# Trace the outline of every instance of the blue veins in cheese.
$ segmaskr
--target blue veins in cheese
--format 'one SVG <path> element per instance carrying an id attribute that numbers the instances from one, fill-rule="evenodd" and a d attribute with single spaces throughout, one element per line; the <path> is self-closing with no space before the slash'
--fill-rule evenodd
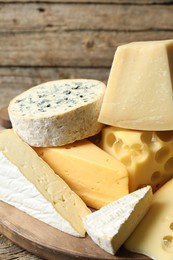
<path id="1" fill-rule="evenodd" d="M 82 220 L 83 217 L 90 213 L 90 211 L 83 202 L 69 187 L 59 176 L 55 174 L 51 168 L 41 159 L 29 145 L 25 143 L 11 130 L 4 130 L 0 132 L 0 181 L 1 185 L 0 192 L 0 200 L 14 206 L 19 209 L 40 220 L 62 231 L 75 236 L 81 237 L 85 237 L 85 231 Z"/>
<path id="2" fill-rule="evenodd" d="M 14 131 L 27 143 L 32 146 L 39 146 L 43 147 L 48 146 L 61 146 L 73 142 L 77 140 L 81 140 L 94 135 L 101 131 L 103 124 L 98 122 L 98 118 L 106 88 L 105 84 L 97 80 L 81 79 L 69 79 L 67 80 L 60 80 L 47 82 L 32 88 L 22 93 L 16 97 L 10 102 L 8 110 Z"/>
<path id="3" fill-rule="evenodd" d="M 138 224 L 146 214 L 150 207 L 153 199 L 153 195 L 152 191 L 151 186 L 146 186 L 115 201 L 88 215 L 83 218 L 84 227 L 89 235 L 96 244 L 109 253 L 113 255 L 116 254 L 117 251 L 133 231 Z"/>
<path id="4" fill-rule="evenodd" d="M 21 116 L 40 116 L 41 112 L 43 117 L 43 115 L 48 115 L 52 113 L 63 113 L 69 109 L 73 109 L 74 107 L 79 106 L 86 104 L 89 100 L 93 100 L 97 97 L 97 93 L 100 89 L 100 83 L 96 81 L 92 80 L 92 82 L 88 81 L 80 80 L 60 80 L 58 81 L 54 81 L 42 84 L 29 90 L 22 94 L 16 97 L 13 109 L 17 109 Z"/>

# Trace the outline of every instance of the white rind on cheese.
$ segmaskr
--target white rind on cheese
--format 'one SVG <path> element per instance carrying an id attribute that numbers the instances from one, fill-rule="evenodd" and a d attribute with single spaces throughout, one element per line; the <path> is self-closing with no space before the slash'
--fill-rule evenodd
<path id="1" fill-rule="evenodd" d="M 71 230 L 67 229 L 66 222 L 78 233 L 78 236 L 85 236 L 85 230 L 83 225 L 82 218 L 83 217 L 90 213 L 90 211 L 85 204 L 78 195 L 74 193 L 64 181 L 42 160 L 30 146 L 24 142 L 15 134 L 13 130 L 9 129 L 10 130 L 4 130 L 0 132 L 0 150 L 7 159 L 14 165 L 18 168 L 20 172 L 27 180 L 33 184 L 36 188 L 44 197 L 48 201 L 48 205 L 50 202 L 57 212 L 62 218 L 62 222 L 57 225 L 64 228 L 64 232 L 71 233 Z M 13 185 L 18 185 L 17 181 L 13 178 Z M 61 218 L 57 217 L 57 224 L 60 219 Z M 26 189 L 24 185 L 21 191 Z M 11 194 L 12 198 L 16 194 Z M 30 197 L 30 193 L 28 193 L 28 197 Z"/>
<path id="2" fill-rule="evenodd" d="M 63 145 L 92 136 L 100 132 L 103 127 L 103 124 L 98 122 L 98 118 L 100 111 L 106 87 L 104 83 L 96 80 L 80 79 L 71 79 L 67 80 L 60 80 L 48 82 L 29 89 L 13 99 L 10 103 L 8 110 L 11 122 L 14 130 L 24 141 L 33 146 L 59 146 Z"/>
<path id="3" fill-rule="evenodd" d="M 152 202 L 153 196 L 151 186 L 147 186 L 123 197 L 118 200 L 111 203 L 103 207 L 99 210 L 90 214 L 83 218 L 84 225 L 87 232 L 94 242 L 103 249 L 109 253 L 114 255 L 122 244 L 123 244 L 128 237 L 133 231 L 138 224 L 147 212 Z"/>
<path id="4" fill-rule="evenodd" d="M 69 222 L 64 219 L 61 215 L 59 215 L 50 202 L 47 201 L 31 182 L 28 181 L 21 173 L 18 168 L 7 159 L 1 151 L 0 153 L 0 181 L 1 185 L 0 192 L 0 200 L 1 200 L 17 208 L 31 216 L 48 224 L 62 231 L 71 234 L 69 235 L 79 236 L 79 233 L 75 231 L 69 223 Z"/>

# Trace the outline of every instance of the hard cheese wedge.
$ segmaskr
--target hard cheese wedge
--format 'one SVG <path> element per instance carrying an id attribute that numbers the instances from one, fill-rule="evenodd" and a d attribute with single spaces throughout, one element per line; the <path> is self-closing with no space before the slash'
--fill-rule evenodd
<path id="1" fill-rule="evenodd" d="M 159 189 L 154 195 L 153 203 L 150 209 L 144 218 L 129 238 L 126 242 L 125 246 L 128 250 L 144 254 L 155 260 L 173 260 L 173 200 L 172 196 L 173 192 L 173 179 L 172 179 Z"/>
<path id="2" fill-rule="evenodd" d="M 42 220 L 47 218 L 47 223 L 53 223 L 50 216 L 51 214 L 56 227 L 67 233 L 78 236 L 85 236 L 85 230 L 82 221 L 82 217 L 90 213 L 90 211 L 83 202 L 69 187 L 59 176 L 55 174 L 51 168 L 40 158 L 30 146 L 25 143 L 11 130 L 5 130 L 0 132 L 0 181 L 1 185 L 0 194 L 0 199 L 14 206 L 20 206 L 20 209 L 28 213 L 37 218 L 41 217 Z M 40 216 L 45 214 L 46 210 L 46 216 Z M 31 209 L 35 207 L 35 211 Z M 33 213 L 37 211 L 37 214 Z"/>
<path id="3" fill-rule="evenodd" d="M 123 163 L 127 168 L 129 175 L 129 188 L 131 192 L 137 189 L 146 185 L 151 185 L 154 192 L 159 188 L 166 182 L 173 177 L 173 131 L 141 131 L 124 129 L 113 127 L 107 126 L 102 131 L 102 137 L 99 146 L 105 151 Z"/>
<path id="4" fill-rule="evenodd" d="M 82 140 L 66 146 L 53 148 L 39 148 L 41 147 L 34 148 L 38 155 L 42 157 L 52 168 L 55 172 L 65 180 L 69 185 L 85 202 L 89 206 L 97 209 L 108 203 L 125 195 L 129 193 L 128 186 L 128 174 L 126 169 L 124 165 L 120 162 L 102 150 L 94 144 L 87 140 Z"/>
<path id="5" fill-rule="evenodd" d="M 149 130 L 173 130 L 173 102 L 172 98 L 173 92 L 173 81 L 172 77 L 173 63 L 173 40 L 166 40 L 164 41 L 160 41 L 138 42 L 126 44 L 118 47 L 114 59 L 109 77 L 107 89 L 104 98 L 99 118 L 99 121 L 108 125 L 121 127 L 130 129 Z"/>
<path id="6" fill-rule="evenodd" d="M 84 225 L 89 235 L 93 240 L 97 244 L 106 251 L 111 254 L 115 254 L 119 248 L 124 242 L 132 232 L 144 216 L 148 210 L 151 204 L 153 197 L 152 191 L 150 186 L 147 186 L 124 197 L 114 202 L 107 205 L 99 210 L 95 212 L 90 214 L 83 218 Z"/>

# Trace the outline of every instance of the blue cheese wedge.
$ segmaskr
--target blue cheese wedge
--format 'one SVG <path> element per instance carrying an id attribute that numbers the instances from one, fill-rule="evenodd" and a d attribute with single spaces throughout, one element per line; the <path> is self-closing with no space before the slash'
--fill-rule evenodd
<path id="1" fill-rule="evenodd" d="M 149 209 L 151 205 L 153 197 L 151 186 L 146 186 L 115 201 L 88 215 L 83 218 L 84 226 L 87 232 L 94 242 L 99 246 L 110 254 L 114 255 L 120 247 L 125 241 L 135 228 L 142 219 Z"/>
<path id="2" fill-rule="evenodd" d="M 61 146 L 69 143 L 73 143 L 74 141 L 84 139 L 94 135 L 101 131 L 103 124 L 98 122 L 98 118 L 100 111 L 106 87 L 104 83 L 96 80 L 80 79 L 69 79 L 67 80 L 60 80 L 48 82 L 29 89 L 16 97 L 10 102 L 8 110 L 14 131 L 26 142 L 30 145 L 38 147 L 53 146 Z"/>
<path id="3" fill-rule="evenodd" d="M 59 176 L 55 174 L 51 168 L 41 159 L 29 145 L 25 143 L 11 130 L 4 130 L 0 132 L 0 181 L 1 185 L 0 192 L 0 200 L 10 204 L 38 219 L 62 231 L 75 236 L 81 237 L 85 237 L 85 231 L 82 220 L 83 217 L 90 213 L 90 211 L 85 204 L 69 187 Z"/>

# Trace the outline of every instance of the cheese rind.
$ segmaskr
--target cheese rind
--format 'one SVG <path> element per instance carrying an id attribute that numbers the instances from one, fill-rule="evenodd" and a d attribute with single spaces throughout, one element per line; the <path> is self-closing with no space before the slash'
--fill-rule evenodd
<path id="1" fill-rule="evenodd" d="M 23 176 L 34 185 L 37 189 L 53 206 L 57 212 L 57 214 L 61 215 L 62 219 L 65 219 L 80 236 L 85 236 L 85 230 L 82 221 L 82 217 L 90 213 L 90 211 L 85 204 L 69 187 L 59 176 L 55 174 L 51 168 L 41 159 L 29 145 L 25 143 L 11 130 L 4 130 L 0 132 L 0 150 L 4 155 L 12 164 L 16 165 Z M 63 226 L 63 223 L 60 223 L 60 226 Z M 15 180 L 14 181 L 14 185 L 16 185 Z M 65 231 L 68 232 L 68 230 Z"/>
<path id="2" fill-rule="evenodd" d="M 99 210 L 90 214 L 83 218 L 84 225 L 89 235 L 93 240 L 99 246 L 109 253 L 114 255 L 127 238 L 132 232 L 144 216 L 148 210 L 151 204 L 153 197 L 152 190 L 150 186 L 148 186 L 127 195 L 118 200 L 107 205 L 103 207 Z"/>
<path id="3" fill-rule="evenodd" d="M 165 130 L 173 130 L 173 103 L 172 99 L 173 91 L 173 81 L 172 76 L 173 64 L 172 59 L 173 61 L 173 40 L 164 40 L 162 41 L 136 42 L 123 45 L 118 47 L 116 51 L 108 80 L 108 84 L 104 98 L 103 103 L 99 117 L 99 121 L 108 125 L 120 127 L 129 129 L 148 130 L 160 131 Z"/>
<path id="4" fill-rule="evenodd" d="M 173 260 L 173 201 L 172 197 L 173 187 L 173 179 L 172 179 L 159 189 L 154 195 L 153 201 L 150 209 L 146 215 L 128 239 L 124 244 L 125 248 L 131 251 L 139 253 L 146 255 L 152 259 L 159 260 Z"/>
<path id="5" fill-rule="evenodd" d="M 34 149 L 42 159 L 46 161 L 55 172 L 66 181 L 71 188 L 73 190 L 80 196 L 87 205 L 93 208 L 97 209 L 129 193 L 128 184 L 128 174 L 126 169 L 123 164 L 106 153 L 94 144 L 87 140 L 83 140 L 65 146 L 59 147 L 48 148 L 48 147 L 43 148 L 39 147 Z"/>
<path id="6" fill-rule="evenodd" d="M 61 215 L 57 214 L 57 212 L 49 201 L 47 201 L 31 182 L 28 181 L 21 173 L 18 168 L 7 159 L 1 151 L 0 153 L 0 168 L 1 166 L 0 175 L 0 181 L 1 185 L 0 192 L 0 200 L 1 200 L 17 208 L 31 216 L 46 223 L 47 224 L 60 230 L 75 236 L 80 236 L 78 232 L 76 232 L 73 228 Z"/>
<path id="7" fill-rule="evenodd" d="M 154 192 L 159 188 L 166 182 L 172 178 L 173 178 L 173 131 L 161 131 L 157 132 L 153 131 L 144 131 L 130 130 L 113 127 L 108 126 L 103 129 L 101 139 L 99 146 L 105 151 L 123 163 L 126 167 L 128 171 L 129 175 L 129 188 L 130 192 L 135 190 L 146 185 L 151 185 Z"/>
<path id="8" fill-rule="evenodd" d="M 60 146 L 95 135 L 103 128 L 103 124 L 98 122 L 98 118 L 102 102 L 106 87 L 104 83 L 96 80 L 78 79 L 71 79 L 67 80 L 60 80 L 48 82 L 29 89 L 13 99 L 10 103 L 8 110 L 14 131 L 26 142 L 30 145 L 35 146 Z"/>

